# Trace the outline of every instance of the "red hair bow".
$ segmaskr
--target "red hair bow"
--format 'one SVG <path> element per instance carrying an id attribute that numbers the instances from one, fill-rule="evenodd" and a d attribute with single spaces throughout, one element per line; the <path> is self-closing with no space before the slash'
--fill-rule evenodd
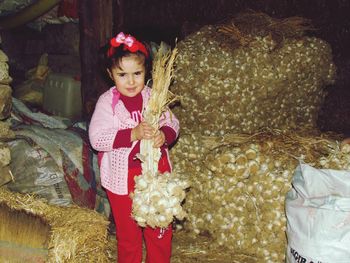
<path id="1" fill-rule="evenodd" d="M 109 57 L 113 55 L 115 51 L 114 47 L 119 47 L 122 43 L 124 46 L 124 50 L 128 50 L 133 53 L 137 52 L 138 51 L 142 52 L 146 57 L 148 57 L 148 53 L 146 48 L 141 42 L 137 41 L 134 37 L 130 35 L 126 35 L 122 32 L 121 32 L 115 37 L 114 37 L 110 40 L 110 44 L 111 46 L 108 51 L 107 55 Z"/>

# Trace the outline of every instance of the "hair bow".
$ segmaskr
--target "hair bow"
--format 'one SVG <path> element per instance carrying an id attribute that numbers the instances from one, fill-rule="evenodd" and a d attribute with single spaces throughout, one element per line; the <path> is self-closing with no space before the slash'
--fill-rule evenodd
<path id="1" fill-rule="evenodd" d="M 137 52 L 138 51 L 142 52 L 146 57 L 148 57 L 148 53 L 146 48 L 142 43 L 138 41 L 132 36 L 128 34 L 126 35 L 122 32 L 121 32 L 115 37 L 114 37 L 110 40 L 110 44 L 111 46 L 108 51 L 108 55 L 109 57 L 113 55 L 115 51 L 114 48 L 119 47 L 122 43 L 124 46 L 124 50 L 128 50 L 133 53 Z"/>

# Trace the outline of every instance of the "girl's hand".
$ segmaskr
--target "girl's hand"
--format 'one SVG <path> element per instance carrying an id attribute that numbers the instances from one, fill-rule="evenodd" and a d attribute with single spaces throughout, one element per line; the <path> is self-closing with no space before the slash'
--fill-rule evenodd
<path id="1" fill-rule="evenodd" d="M 132 129 L 131 134 L 131 141 L 133 141 L 145 139 L 152 139 L 154 134 L 154 129 L 146 122 L 141 122 L 141 123 L 136 126 L 136 127 Z"/>
<path id="2" fill-rule="evenodd" d="M 155 133 L 154 137 L 153 141 L 154 141 L 153 147 L 156 148 L 160 148 L 165 142 L 165 133 L 164 135 L 163 131 L 159 130 Z"/>

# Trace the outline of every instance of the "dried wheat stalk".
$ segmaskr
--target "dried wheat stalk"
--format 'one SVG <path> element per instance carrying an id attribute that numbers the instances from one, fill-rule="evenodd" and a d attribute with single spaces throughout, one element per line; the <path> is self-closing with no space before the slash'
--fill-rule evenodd
<path id="1" fill-rule="evenodd" d="M 163 227 L 167 227 L 175 217 L 182 220 L 186 213 L 182 210 L 181 203 L 185 197 L 184 189 L 188 187 L 188 183 L 176 177 L 172 174 L 168 173 L 160 175 L 158 172 L 158 163 L 161 155 L 160 148 L 153 148 L 153 140 L 141 140 L 140 151 L 139 157 L 142 162 L 142 175 L 135 178 L 135 190 L 131 197 L 133 200 L 133 207 L 132 216 L 140 226 Z M 144 120 L 148 122 L 156 130 L 158 130 L 160 117 L 165 111 L 169 110 L 168 106 L 172 101 L 168 94 L 168 90 L 172 78 L 173 66 L 177 52 L 176 48 L 171 52 L 164 52 L 165 48 L 162 44 L 156 55 L 154 63 L 152 75 L 153 79 L 153 85 L 148 106 L 143 113 Z"/>

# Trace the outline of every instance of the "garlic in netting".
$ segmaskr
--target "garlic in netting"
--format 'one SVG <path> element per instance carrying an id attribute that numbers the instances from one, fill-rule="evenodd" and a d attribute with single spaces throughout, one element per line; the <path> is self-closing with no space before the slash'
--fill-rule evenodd
<path id="1" fill-rule="evenodd" d="M 220 25 L 208 25 L 189 35 L 178 43 L 178 55 L 172 88 L 175 93 L 182 95 L 181 105 L 174 108 L 174 112 L 181 121 L 183 133 L 199 132 L 203 135 L 220 136 L 229 133 L 257 133 L 262 126 L 286 131 L 302 126 L 316 128 L 318 113 L 325 99 L 327 86 L 334 83 L 336 76 L 336 68 L 334 63 L 330 44 L 320 38 L 299 35 L 305 27 L 300 27 L 294 18 L 276 19 L 260 13 L 249 12 L 236 15 L 232 20 Z M 222 29 L 237 29 L 229 34 L 224 33 Z M 274 38 L 277 29 L 279 36 L 283 37 L 283 41 Z M 239 40 L 246 40 L 246 44 L 242 44 Z M 300 18 L 300 22 L 305 25 L 304 20 Z"/>
<path id="2" fill-rule="evenodd" d="M 173 221 L 174 217 L 181 220 L 185 217 L 185 213 L 182 208 L 181 204 L 185 197 L 185 189 L 189 187 L 188 182 L 180 179 L 173 173 L 160 174 L 158 171 L 158 165 L 161 155 L 160 148 L 153 148 L 153 140 L 145 140 L 141 140 L 139 158 L 142 162 L 142 174 L 135 178 L 135 189 L 131 196 L 133 201 L 132 212 L 132 216 L 140 226 L 160 227 L 165 228 Z M 153 81 L 153 85 L 148 105 L 143 113 L 144 120 L 148 122 L 155 130 L 159 130 L 159 121 L 162 114 L 169 110 L 168 105 L 171 101 L 168 95 L 168 90 L 172 77 L 173 65 L 177 52 L 176 48 L 171 52 L 165 52 L 165 47 L 161 44 L 159 49 L 155 57 L 152 75 Z"/>
<path id="3" fill-rule="evenodd" d="M 350 145 L 339 146 L 339 136 L 327 134 L 322 134 L 315 130 L 307 130 L 291 131 L 283 133 L 279 130 L 267 130 L 254 134 L 226 134 L 222 137 L 210 136 L 204 136 L 199 133 L 182 134 L 178 142 L 172 150 L 172 159 L 177 160 L 175 170 L 180 170 L 179 174 L 190 174 L 191 188 L 187 194 L 184 206 L 189 215 L 182 226 L 186 233 L 195 236 L 202 234 L 210 236 L 210 248 L 226 248 L 236 254 L 244 254 L 257 257 L 257 262 L 285 262 L 286 237 L 285 232 L 286 222 L 284 202 L 286 194 L 291 186 L 290 182 L 299 159 L 318 168 L 345 169 L 350 169 Z"/>

